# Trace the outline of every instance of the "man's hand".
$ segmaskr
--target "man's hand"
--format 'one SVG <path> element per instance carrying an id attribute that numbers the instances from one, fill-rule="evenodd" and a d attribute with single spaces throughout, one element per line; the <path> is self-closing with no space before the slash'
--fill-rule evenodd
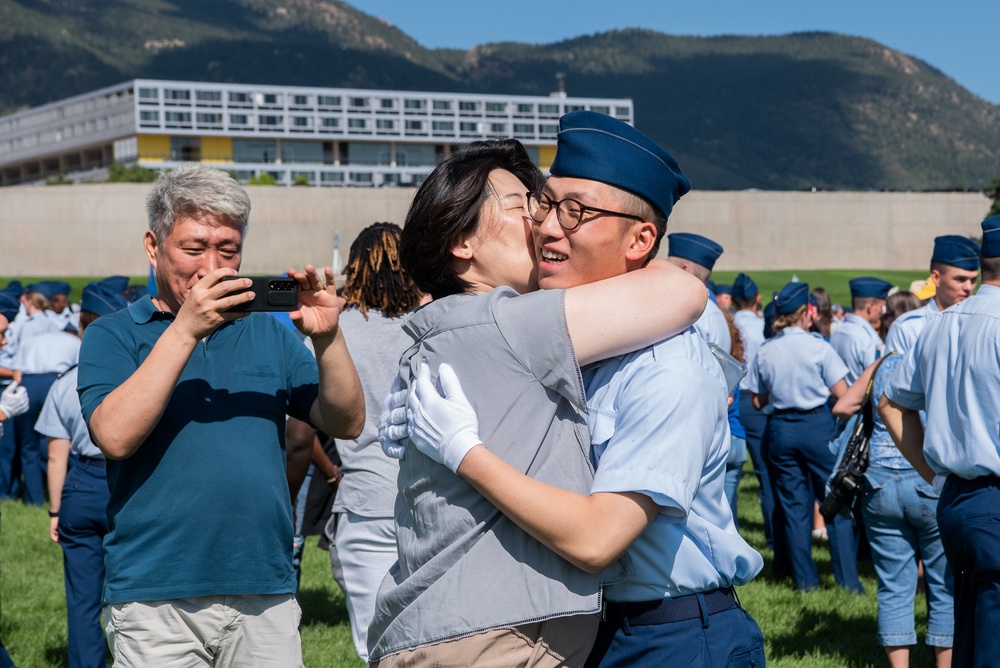
<path id="1" fill-rule="evenodd" d="M 429 366 L 424 363 L 418 371 L 416 379 L 407 398 L 407 410 L 410 438 L 419 451 L 456 472 L 468 452 L 482 442 L 478 434 L 478 418 L 463 392 L 457 376 L 449 365 L 443 363 L 438 370 L 442 394 L 431 380 Z"/>
<path id="2" fill-rule="evenodd" d="M 26 389 L 16 381 L 9 384 L 0 395 L 0 411 L 8 418 L 15 417 L 26 413 L 29 407 L 29 397 Z"/>
<path id="3" fill-rule="evenodd" d="M 325 284 L 321 279 L 316 269 L 310 265 L 306 265 L 304 273 L 292 270 L 287 273 L 299 283 L 299 298 L 298 309 L 288 315 L 302 333 L 313 338 L 333 338 L 339 330 L 339 316 L 347 302 L 337 295 L 332 267 L 325 267 Z"/>
<path id="4" fill-rule="evenodd" d="M 54 542 L 59 543 L 59 537 L 57 528 L 59 517 L 50 517 L 49 535 L 50 539 Z"/>
<path id="5" fill-rule="evenodd" d="M 407 392 L 403 387 L 399 373 L 397 372 L 390 387 L 390 391 L 383 402 L 382 409 L 378 423 L 378 436 L 384 453 L 391 458 L 405 459 L 406 447 L 402 442 L 408 435 L 408 426 L 406 412 L 406 406 Z"/>
<path id="6" fill-rule="evenodd" d="M 236 276 L 236 271 L 231 268 L 219 268 L 207 274 L 190 289 L 183 304 L 175 317 L 174 326 L 197 341 L 206 338 L 225 322 L 246 316 L 246 312 L 239 312 L 238 307 L 253 300 L 254 294 L 250 292 L 230 296 L 231 292 L 247 288 L 253 284 L 250 280 L 242 278 L 229 281 L 222 281 L 223 276 Z M 228 309 L 236 309 L 230 313 Z"/>

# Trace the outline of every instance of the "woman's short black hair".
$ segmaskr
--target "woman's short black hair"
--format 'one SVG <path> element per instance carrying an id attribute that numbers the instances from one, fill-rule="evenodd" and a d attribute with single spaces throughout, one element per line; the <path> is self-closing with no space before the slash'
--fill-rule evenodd
<path id="1" fill-rule="evenodd" d="M 540 190 L 544 184 L 542 173 L 531 160 L 521 143 L 513 139 L 475 141 L 461 151 L 450 156 L 435 168 L 417 191 L 406 217 L 401 237 L 400 256 L 403 267 L 421 290 L 436 298 L 467 291 L 472 286 L 457 275 L 451 251 L 454 245 L 476 232 L 480 223 L 480 211 L 489 194 L 489 174 L 496 169 L 504 169 L 510 172 L 524 184 L 526 190 Z"/>

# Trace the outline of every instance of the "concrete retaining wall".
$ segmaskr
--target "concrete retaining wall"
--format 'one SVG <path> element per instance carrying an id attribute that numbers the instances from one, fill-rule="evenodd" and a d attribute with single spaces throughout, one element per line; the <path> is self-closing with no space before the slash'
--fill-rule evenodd
<path id="1" fill-rule="evenodd" d="M 716 269 L 818 269 L 823 268 L 916 270 L 927 268 L 934 236 L 942 234 L 980 235 L 979 223 L 989 210 L 990 200 L 978 193 L 822 193 L 795 192 L 694 192 L 684 197 L 672 214 L 669 231 L 694 231 L 719 241 L 726 249 Z M 69 186 L 0 188 L 0 275 L 143 275 L 148 269 L 140 240 L 146 228 L 144 202 L 149 184 L 95 184 Z M 309 263 L 323 266 L 331 263 L 335 228 L 340 230 L 341 254 L 345 263 L 350 244 L 361 229 L 375 221 L 403 222 L 414 189 L 396 189 L 248 187 L 253 206 L 242 271 L 250 274 L 277 273 Z"/>

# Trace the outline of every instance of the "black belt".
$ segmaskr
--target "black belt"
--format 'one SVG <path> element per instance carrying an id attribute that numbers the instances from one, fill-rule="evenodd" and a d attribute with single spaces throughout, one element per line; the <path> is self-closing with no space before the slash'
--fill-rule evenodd
<path id="1" fill-rule="evenodd" d="M 656 601 L 634 602 L 606 602 L 605 620 L 611 623 L 618 624 L 627 618 L 629 625 L 656 625 L 700 618 L 703 613 L 699 597 L 704 601 L 705 614 L 710 615 L 733 608 L 737 603 L 732 586 L 695 594 L 663 599 Z"/>
<path id="2" fill-rule="evenodd" d="M 73 459 L 78 463 L 88 466 L 102 469 L 106 469 L 106 461 L 104 458 L 94 457 L 89 457 L 77 455 Z"/>
<path id="3" fill-rule="evenodd" d="M 826 404 L 822 404 L 810 409 L 787 408 L 785 409 L 774 409 L 773 414 L 778 415 L 794 414 L 803 415 L 809 414 L 826 410 Z"/>

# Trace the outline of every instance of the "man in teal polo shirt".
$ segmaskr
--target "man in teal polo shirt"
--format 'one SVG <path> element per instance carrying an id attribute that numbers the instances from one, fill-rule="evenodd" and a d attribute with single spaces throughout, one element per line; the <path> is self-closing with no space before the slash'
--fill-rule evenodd
<path id="1" fill-rule="evenodd" d="M 247 192 L 226 173 L 189 162 L 171 173 L 161 173 L 147 198 L 148 229 L 143 244 L 156 275 L 158 292 L 94 323 L 86 332 L 81 350 L 78 389 L 92 438 L 108 460 L 109 533 L 105 541 L 107 576 L 103 596 L 105 629 L 117 666 L 188 665 L 194 657 L 208 665 L 302 665 L 292 555 L 291 506 L 285 475 L 285 414 L 309 423 L 336 438 L 356 438 L 365 423 L 364 396 L 338 324 L 340 301 L 334 294 L 330 269 L 324 284 L 313 267 L 289 274 L 300 283 L 299 304 L 291 319 L 315 344 L 316 362 L 295 334 L 267 315 L 239 313 L 239 307 L 253 299 L 252 293 L 232 294 L 250 285 L 249 279 L 221 280 L 238 274 L 250 208 Z"/>

